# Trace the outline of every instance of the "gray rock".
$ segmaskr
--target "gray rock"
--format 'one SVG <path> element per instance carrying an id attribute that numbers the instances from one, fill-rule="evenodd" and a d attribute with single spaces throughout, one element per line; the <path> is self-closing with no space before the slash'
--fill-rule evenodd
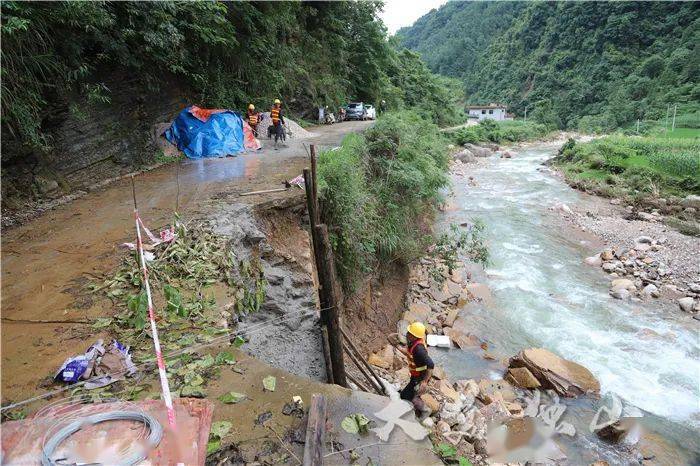
<path id="1" fill-rule="evenodd" d="M 476 157 L 475 156 L 469 149 L 465 149 L 457 153 L 453 156 L 455 160 L 459 160 L 463 163 L 472 163 L 476 161 Z"/>
<path id="2" fill-rule="evenodd" d="M 493 151 L 487 148 L 474 145 L 474 144 L 467 143 L 463 146 L 467 149 L 476 157 L 488 157 L 492 155 Z"/>
<path id="3" fill-rule="evenodd" d="M 680 204 L 684 207 L 689 207 L 697 209 L 700 209 L 700 195 L 689 195 L 680 201 Z"/>
<path id="4" fill-rule="evenodd" d="M 601 266 L 602 262 L 602 260 L 599 253 L 598 255 L 587 257 L 584 260 L 585 263 L 592 266 Z"/>
<path id="5" fill-rule="evenodd" d="M 630 298 L 630 292 L 626 289 L 622 288 L 618 288 L 610 291 L 610 295 L 614 298 L 622 300 L 626 300 Z"/>
<path id="6" fill-rule="evenodd" d="M 602 267 L 604 271 L 609 272 L 609 273 L 614 271 L 622 264 L 618 261 L 613 261 L 611 262 L 607 262 L 603 263 Z"/>
<path id="7" fill-rule="evenodd" d="M 634 283 L 631 280 L 623 278 L 619 278 L 621 279 L 616 279 L 612 281 L 611 286 L 612 290 L 625 289 L 629 291 L 634 291 L 635 287 Z"/>
<path id="8" fill-rule="evenodd" d="M 35 182 L 40 193 L 44 195 L 57 191 L 59 189 L 59 185 L 57 181 L 53 179 L 50 179 L 39 176 L 35 177 Z"/>
<path id="9" fill-rule="evenodd" d="M 657 287 L 653 284 L 649 284 L 642 289 L 642 294 L 646 296 L 657 297 L 659 296 L 659 292 Z"/>
<path id="10" fill-rule="evenodd" d="M 651 237 L 647 236 L 639 236 L 634 240 L 636 244 L 637 243 L 646 243 L 650 244 L 654 241 L 653 240 Z"/>
<path id="11" fill-rule="evenodd" d="M 694 303 L 694 299 L 691 297 L 685 297 L 677 300 L 678 303 L 681 309 L 686 312 L 693 312 Z"/>

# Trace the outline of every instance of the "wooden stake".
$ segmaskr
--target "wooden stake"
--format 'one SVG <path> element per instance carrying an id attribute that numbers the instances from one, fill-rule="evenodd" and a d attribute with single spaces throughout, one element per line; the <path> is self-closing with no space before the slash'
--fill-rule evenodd
<path id="1" fill-rule="evenodd" d="M 131 176 L 132 194 L 134 206 L 135 211 L 136 210 L 138 210 L 136 197 L 135 186 L 134 176 L 132 174 Z"/>
<path id="2" fill-rule="evenodd" d="M 330 384 L 335 384 L 333 375 L 332 362 L 328 337 L 327 327 L 324 325 L 321 326 L 322 336 L 322 344 L 325 364 L 327 377 L 327 382 Z"/>
<path id="3" fill-rule="evenodd" d="M 325 442 L 326 408 L 326 400 L 321 394 L 313 394 L 309 410 L 305 441 L 303 464 L 305 466 L 323 466 L 323 450 Z"/>
<path id="4" fill-rule="evenodd" d="M 318 241 L 316 229 L 316 214 L 315 205 L 313 201 L 313 180 L 312 175 L 309 169 L 304 169 L 303 174 L 305 182 L 305 186 L 308 216 L 309 214 L 311 248 L 314 256 L 314 266 L 317 276 L 317 285 L 321 286 L 319 266 L 323 259 L 319 254 L 320 249 L 318 245 Z M 327 382 L 333 384 L 335 380 L 327 327 L 327 312 L 321 311 L 320 318 L 322 329 L 322 340 L 324 359 L 326 364 Z M 319 302 L 322 309 L 328 307 L 326 298 L 321 289 L 319 289 Z"/>
<path id="5" fill-rule="evenodd" d="M 316 224 L 320 223 L 320 215 L 318 202 L 317 181 L 317 169 L 316 152 L 315 145 L 311 143 L 310 148 L 311 171 L 312 179 L 312 195 L 314 210 L 314 220 Z"/>
<path id="6" fill-rule="evenodd" d="M 180 160 L 178 159 L 176 163 L 177 164 L 176 171 L 176 177 L 177 189 L 176 196 L 175 213 L 178 214 L 179 212 L 179 206 L 180 186 L 180 182 L 179 178 L 180 170 Z"/>
<path id="7" fill-rule="evenodd" d="M 318 252 L 317 257 L 321 259 L 317 264 L 319 280 L 319 294 L 321 298 L 322 308 L 326 314 L 325 322 L 327 327 L 330 353 L 333 371 L 334 382 L 339 385 L 347 387 L 345 373 L 340 320 L 341 295 L 336 283 L 336 274 L 333 255 L 328 234 L 328 230 L 325 224 L 315 226 L 318 240 Z"/>

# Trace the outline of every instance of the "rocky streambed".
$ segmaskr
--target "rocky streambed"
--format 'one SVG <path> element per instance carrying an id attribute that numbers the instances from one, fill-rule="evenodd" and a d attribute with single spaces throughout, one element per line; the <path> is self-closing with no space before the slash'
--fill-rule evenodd
<path id="1" fill-rule="evenodd" d="M 663 298 L 696 298 L 692 279 L 673 257 L 682 258 L 684 244 L 673 231 L 647 233 L 636 224 L 625 228 L 637 234 L 615 244 L 597 230 L 567 221 L 572 217 L 591 219 L 591 198 L 573 190 L 541 164 L 556 153 L 556 143 L 513 148 L 506 157 L 468 157 L 455 163 L 453 192 L 438 226 L 472 222 L 477 216 L 486 223 L 491 262 L 485 269 L 461 265 L 450 271 L 426 258 L 413 268 L 404 320 L 425 320 L 434 333 L 451 336 L 452 348 L 431 348 L 431 354 L 440 366 L 427 401 L 434 409 L 431 423 L 439 442 L 450 444 L 477 464 L 486 460 L 484 425 L 495 419 L 532 432 L 532 417 L 547 418 L 558 449 L 547 450 L 548 459 L 560 452 L 559 464 L 589 464 L 600 461 L 616 464 L 696 464 L 700 457 L 697 380 L 699 347 L 696 324 L 691 314 L 677 311 L 681 304 Z M 399 356 L 389 347 L 369 357 L 398 388 L 409 377 Z M 561 380 L 561 370 L 570 377 L 569 367 L 583 368 L 584 379 L 597 382 L 567 393 Z M 522 362 L 533 358 L 522 350 L 546 348 L 547 359 L 558 371 L 535 369 Z M 608 409 L 623 421 L 602 426 Z M 444 281 L 433 281 L 436 265 Z M 681 296 L 669 295 L 675 283 Z M 522 446 L 522 440 L 506 442 L 509 446 Z M 555 377 L 547 383 L 542 378 L 545 374 Z M 619 226 L 610 235 L 620 234 Z"/>

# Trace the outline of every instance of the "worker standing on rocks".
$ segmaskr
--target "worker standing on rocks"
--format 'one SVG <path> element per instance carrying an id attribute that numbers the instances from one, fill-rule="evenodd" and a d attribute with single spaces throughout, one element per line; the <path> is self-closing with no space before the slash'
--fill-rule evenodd
<path id="1" fill-rule="evenodd" d="M 426 328 L 424 324 L 420 322 L 413 322 L 408 327 L 406 335 L 407 345 L 404 347 L 398 339 L 398 334 L 389 334 L 388 341 L 408 358 L 410 381 L 400 392 L 400 398 L 412 402 L 418 416 L 430 415 L 430 409 L 426 407 L 420 396 L 428 391 L 428 384 L 431 378 L 434 364 L 428 353 L 424 340 L 426 335 Z"/>
<path id="2" fill-rule="evenodd" d="M 278 140 L 280 139 L 284 141 L 284 124 L 285 124 L 282 110 L 281 105 L 281 101 L 278 99 L 274 99 L 274 104 L 270 112 L 271 121 L 273 126 L 274 131 L 275 143 L 275 148 L 277 151 Z"/>
<path id="3" fill-rule="evenodd" d="M 259 113 L 255 111 L 255 107 L 253 103 L 249 104 L 246 116 L 247 121 L 252 130 L 255 137 L 258 138 L 258 133 L 257 128 L 259 123 L 262 119 Z"/>

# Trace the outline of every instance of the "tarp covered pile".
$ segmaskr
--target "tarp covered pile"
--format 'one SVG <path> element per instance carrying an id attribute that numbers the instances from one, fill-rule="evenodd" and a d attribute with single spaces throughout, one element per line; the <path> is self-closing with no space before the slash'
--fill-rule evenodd
<path id="1" fill-rule="evenodd" d="M 255 138 L 250 127 L 238 113 L 224 109 L 205 109 L 195 106 L 190 106 L 183 110 L 164 134 L 167 140 L 178 147 L 188 158 L 221 157 L 241 153 L 247 149 L 252 150 L 260 150 L 260 143 Z"/>

